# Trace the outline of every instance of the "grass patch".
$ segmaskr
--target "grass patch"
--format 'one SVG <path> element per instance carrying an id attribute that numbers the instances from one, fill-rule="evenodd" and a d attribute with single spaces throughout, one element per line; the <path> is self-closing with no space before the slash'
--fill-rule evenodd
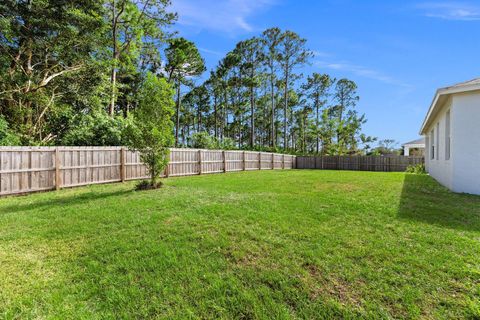
<path id="1" fill-rule="evenodd" d="M 248 172 L 168 179 L 160 190 L 133 191 L 135 183 L 100 185 L 0 200 L 0 318 L 113 318 L 265 318 L 450 318 L 480 318 L 480 197 L 450 193 L 427 176 L 392 173 L 293 170 Z"/>

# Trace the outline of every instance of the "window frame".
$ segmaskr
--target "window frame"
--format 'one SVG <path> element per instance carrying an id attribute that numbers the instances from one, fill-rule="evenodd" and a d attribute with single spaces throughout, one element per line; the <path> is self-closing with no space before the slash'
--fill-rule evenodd
<path id="1" fill-rule="evenodd" d="M 435 160 L 435 136 L 434 129 L 433 127 L 430 133 L 430 160 Z"/>
<path id="2" fill-rule="evenodd" d="M 449 109 L 446 113 L 445 122 L 445 160 L 450 160 L 451 156 L 451 113 Z"/>

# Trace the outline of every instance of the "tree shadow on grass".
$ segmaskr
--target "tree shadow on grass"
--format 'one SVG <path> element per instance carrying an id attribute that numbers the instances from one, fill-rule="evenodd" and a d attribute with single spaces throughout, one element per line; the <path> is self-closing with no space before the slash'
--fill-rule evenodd
<path id="1" fill-rule="evenodd" d="M 61 196 L 38 201 L 37 200 L 29 201 L 28 197 L 19 198 L 14 204 L 6 206 L 0 206 L 0 214 L 6 214 L 29 211 L 32 210 L 40 210 L 44 208 L 53 209 L 70 206 L 112 197 L 121 197 L 134 191 L 132 190 L 121 190 L 110 192 L 103 192 L 99 190 L 94 190 L 80 194 L 73 194 L 66 196 L 61 195 Z"/>
<path id="2" fill-rule="evenodd" d="M 454 193 L 442 186 L 428 175 L 424 175 L 406 174 L 405 177 L 398 212 L 398 217 L 402 219 L 413 220 L 448 228 L 469 231 L 480 231 L 480 196 Z"/>

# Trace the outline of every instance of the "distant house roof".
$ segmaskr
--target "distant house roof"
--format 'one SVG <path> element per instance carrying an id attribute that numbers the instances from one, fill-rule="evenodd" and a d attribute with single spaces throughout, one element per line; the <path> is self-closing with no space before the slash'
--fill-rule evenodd
<path id="1" fill-rule="evenodd" d="M 427 114 L 423 122 L 420 130 L 420 134 L 424 135 L 426 130 L 432 119 L 438 112 L 441 107 L 446 101 L 451 94 L 473 91 L 480 90 L 480 78 L 476 78 L 471 80 L 446 87 L 437 90 Z"/>
<path id="2" fill-rule="evenodd" d="M 403 144 L 402 146 L 413 145 L 421 145 L 425 146 L 425 138 L 419 138 L 421 139 L 414 140 Z"/>

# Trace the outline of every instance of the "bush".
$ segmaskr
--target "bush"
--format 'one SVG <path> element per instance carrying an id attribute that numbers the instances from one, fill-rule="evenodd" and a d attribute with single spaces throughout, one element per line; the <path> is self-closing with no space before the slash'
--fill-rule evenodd
<path id="1" fill-rule="evenodd" d="M 211 136 L 206 132 L 198 132 L 200 133 L 195 133 L 190 137 L 190 141 L 189 146 L 193 148 L 204 149 L 213 149 L 217 148 L 217 142 L 215 138 Z"/>
<path id="2" fill-rule="evenodd" d="M 410 165 L 408 166 L 405 172 L 415 174 L 425 174 L 427 173 L 425 168 L 425 164 L 424 163 L 420 163 L 422 164 Z"/>
<path id="3" fill-rule="evenodd" d="M 63 145 L 72 146 L 119 146 L 124 144 L 124 134 L 129 120 L 119 116 L 112 117 L 103 111 L 97 111 L 93 113 L 85 115 L 80 115 L 73 120 L 71 125 L 71 129 L 66 133 L 61 142 Z"/>
<path id="4" fill-rule="evenodd" d="M 152 181 L 147 180 L 143 180 L 136 184 L 135 190 L 139 191 L 144 190 L 149 190 L 161 188 L 163 185 L 164 184 L 160 181 L 153 183 L 152 182 Z"/>
<path id="5" fill-rule="evenodd" d="M 4 118 L 3 116 L 0 116 L 0 146 L 16 146 L 21 145 L 21 143 L 20 138 L 9 129 L 9 127 L 8 123 Z"/>
<path id="6" fill-rule="evenodd" d="M 204 149 L 215 149 L 232 150 L 236 149 L 235 142 L 233 139 L 227 137 L 223 139 L 223 141 L 211 135 L 206 132 L 200 132 L 192 135 L 189 142 L 189 146 L 193 148 Z"/>
<path id="7" fill-rule="evenodd" d="M 217 143 L 219 149 L 228 150 L 233 150 L 237 149 L 236 143 L 232 138 L 226 137 L 223 140 L 223 141 L 218 140 Z"/>

